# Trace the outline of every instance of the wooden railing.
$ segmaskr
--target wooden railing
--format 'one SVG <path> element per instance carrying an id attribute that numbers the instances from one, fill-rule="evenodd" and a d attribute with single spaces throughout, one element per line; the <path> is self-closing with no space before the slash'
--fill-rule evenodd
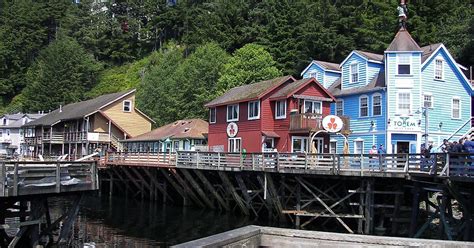
<path id="1" fill-rule="evenodd" d="M 306 132 L 307 131 L 318 131 L 323 129 L 322 123 L 323 115 L 314 113 L 291 113 L 290 116 L 290 126 L 289 130 L 295 132 L 302 131 Z M 343 130 L 350 130 L 350 123 L 349 118 L 343 117 L 345 116 L 340 116 L 343 122 Z"/>
<path id="2" fill-rule="evenodd" d="M 101 158 L 103 160 L 103 164 L 136 164 L 151 165 L 155 164 L 172 166 L 176 166 L 176 153 L 164 152 L 113 152 L 115 153 L 110 153 Z"/>
<path id="3" fill-rule="evenodd" d="M 43 143 L 42 142 L 42 137 L 24 137 L 24 142 L 29 145 L 34 145 Z"/>
<path id="4" fill-rule="evenodd" d="M 97 161 L 66 162 L 50 161 L 6 161 L 1 163 L 0 174 L 0 197 L 18 196 L 38 194 L 45 194 L 78 191 L 97 190 L 99 186 L 98 182 Z"/>

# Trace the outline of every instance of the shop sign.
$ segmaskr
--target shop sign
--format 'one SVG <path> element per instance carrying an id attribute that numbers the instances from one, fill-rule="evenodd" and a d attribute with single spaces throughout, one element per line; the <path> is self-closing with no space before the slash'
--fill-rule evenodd
<path id="1" fill-rule="evenodd" d="M 402 116 L 399 116 L 391 118 L 390 123 L 390 127 L 392 130 L 405 131 L 418 131 L 420 130 L 420 126 L 418 124 L 418 120 L 413 118 L 414 117 Z"/>
<path id="2" fill-rule="evenodd" d="M 227 127 L 227 133 L 228 137 L 232 138 L 236 136 L 238 131 L 238 127 L 236 123 L 234 122 L 230 122 Z"/>
<path id="3" fill-rule="evenodd" d="M 337 116 L 333 115 L 329 115 L 325 117 L 324 117 L 322 121 L 323 128 L 327 131 L 333 133 L 339 132 L 343 127 L 344 124 L 341 118 Z"/>

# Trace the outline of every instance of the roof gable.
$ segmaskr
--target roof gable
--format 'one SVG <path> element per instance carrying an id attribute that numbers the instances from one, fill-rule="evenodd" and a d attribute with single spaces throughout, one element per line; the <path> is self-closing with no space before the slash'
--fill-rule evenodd
<path id="1" fill-rule="evenodd" d="M 345 63 L 353 56 L 357 56 L 361 58 L 366 61 L 376 63 L 383 63 L 384 56 L 379 54 L 372 53 L 358 50 L 354 50 L 341 62 L 340 67 L 342 68 Z"/>
<path id="2" fill-rule="evenodd" d="M 381 90 L 385 88 L 386 87 L 385 80 L 385 74 L 382 70 L 373 78 L 369 84 L 365 85 L 366 86 L 352 88 L 341 90 L 341 80 L 336 81 L 328 90 L 336 97 L 348 95 L 360 94 L 370 92 Z"/>
<path id="3" fill-rule="evenodd" d="M 321 70 L 326 71 L 337 73 L 341 73 L 341 71 L 339 66 L 340 65 L 335 63 L 317 60 L 313 60 L 301 73 L 300 75 L 302 76 L 303 75 L 314 65 L 321 69 Z"/>
<path id="4" fill-rule="evenodd" d="M 388 47 L 385 52 L 389 52 L 410 51 L 410 52 L 417 51 L 422 51 L 418 44 L 414 41 L 412 37 L 406 29 L 402 27 L 399 30 L 395 36 L 391 43 Z"/>
<path id="5" fill-rule="evenodd" d="M 284 76 L 276 78 L 255 83 L 241 86 L 233 88 L 229 90 L 222 95 L 213 100 L 205 105 L 207 107 L 211 107 L 233 103 L 243 102 L 249 100 L 255 99 L 259 99 L 270 92 L 274 89 L 288 81 L 296 81 L 292 76 Z"/>
<path id="6" fill-rule="evenodd" d="M 272 100 L 287 98 L 291 96 L 306 86 L 312 84 L 314 84 L 320 89 L 330 98 L 334 101 L 336 101 L 335 100 L 334 96 L 319 83 L 316 79 L 312 78 L 305 78 L 307 79 L 302 79 L 288 84 L 273 94 L 270 98 Z"/>
<path id="7" fill-rule="evenodd" d="M 162 126 L 151 131 L 146 133 L 142 134 L 130 139 L 124 140 L 125 142 L 144 141 L 155 141 L 164 140 L 168 138 L 181 139 L 191 138 L 192 139 L 206 139 L 204 134 L 208 133 L 209 124 L 205 121 L 200 119 L 188 119 L 186 120 L 178 120 L 172 123 Z"/>

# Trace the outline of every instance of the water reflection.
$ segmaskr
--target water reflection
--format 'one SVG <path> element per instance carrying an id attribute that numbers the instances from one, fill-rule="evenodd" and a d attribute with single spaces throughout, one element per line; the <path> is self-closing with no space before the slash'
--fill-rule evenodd
<path id="1" fill-rule="evenodd" d="M 94 196 L 87 196 L 83 201 L 73 232 L 73 247 L 82 247 L 84 243 L 94 243 L 96 247 L 163 247 L 211 235 L 247 225 L 251 224 L 266 225 L 270 224 L 232 213 L 227 213 L 203 209 L 189 208 L 178 206 L 164 205 L 146 201 L 139 201 L 132 199 L 102 197 Z M 53 204 L 52 215 L 59 215 L 70 204 L 65 199 L 56 199 Z"/>

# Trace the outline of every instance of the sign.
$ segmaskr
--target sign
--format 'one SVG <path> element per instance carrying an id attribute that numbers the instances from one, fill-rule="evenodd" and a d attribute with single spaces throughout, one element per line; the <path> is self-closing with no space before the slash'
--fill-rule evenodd
<path id="1" fill-rule="evenodd" d="M 420 126 L 418 124 L 418 120 L 408 116 L 397 116 L 390 119 L 390 127 L 392 130 L 403 131 L 418 131 L 420 130 Z"/>
<path id="2" fill-rule="evenodd" d="M 338 132 L 342 129 L 344 124 L 341 118 L 337 116 L 333 115 L 329 115 L 325 117 L 324 117 L 322 121 L 323 128 L 327 131 L 333 133 Z"/>
<path id="3" fill-rule="evenodd" d="M 227 127 L 227 133 L 228 137 L 232 138 L 236 136 L 238 131 L 238 127 L 236 123 L 232 122 L 230 122 Z"/>

